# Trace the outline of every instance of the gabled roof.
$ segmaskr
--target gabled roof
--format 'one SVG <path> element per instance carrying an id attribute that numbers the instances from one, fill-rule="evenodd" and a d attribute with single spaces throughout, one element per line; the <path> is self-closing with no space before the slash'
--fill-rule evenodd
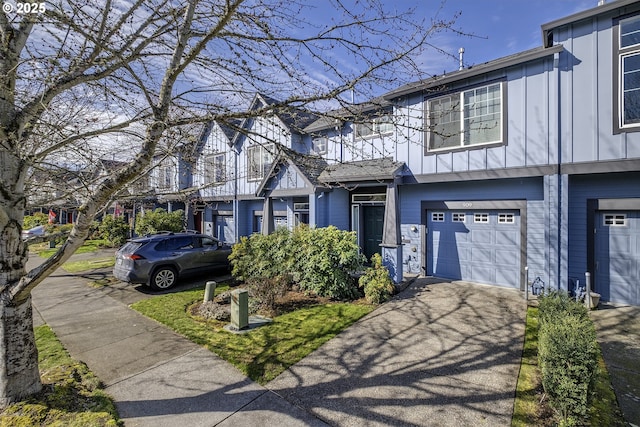
<path id="1" fill-rule="evenodd" d="M 360 115 L 366 115 L 372 112 L 379 111 L 392 106 L 392 104 L 387 100 L 381 97 L 377 97 L 372 100 L 363 103 L 350 105 L 340 109 L 332 110 L 322 114 L 319 114 L 314 121 L 304 128 L 304 132 L 311 133 L 329 129 L 343 122 L 354 118 Z"/>
<path id="2" fill-rule="evenodd" d="M 262 195 L 268 189 L 267 185 L 277 174 L 282 165 L 288 165 L 297 170 L 304 179 L 309 187 L 317 187 L 322 185 L 318 178 L 327 166 L 326 161 L 320 157 L 303 154 L 284 147 L 280 147 L 278 155 L 274 161 L 269 172 L 261 182 L 256 192 L 258 196 Z"/>
<path id="3" fill-rule="evenodd" d="M 549 56 L 562 51 L 563 47 L 560 44 L 549 48 L 540 47 L 511 55 L 481 64 L 469 67 L 464 69 L 418 81 L 407 84 L 382 96 L 388 100 L 429 89 L 438 88 L 444 85 L 472 77 L 517 65 Z"/>
<path id="4" fill-rule="evenodd" d="M 271 106 L 273 106 L 273 114 L 290 130 L 297 133 L 302 133 L 305 127 L 317 119 L 318 116 L 312 112 L 286 105 L 285 103 L 263 94 L 257 93 L 252 101 L 248 111 L 252 111 Z M 249 122 L 254 117 L 248 117 L 243 120 L 239 128 L 245 128 Z M 242 132 L 236 132 L 232 141 L 234 144 Z"/>
<path id="5" fill-rule="evenodd" d="M 402 170 L 404 166 L 404 162 L 399 162 L 395 161 L 391 158 L 382 158 L 378 159 L 340 163 L 327 166 L 323 172 L 319 175 L 319 181 L 327 184 L 334 183 L 340 183 L 360 181 L 386 181 L 393 180 Z"/>
<path id="6" fill-rule="evenodd" d="M 551 45 L 552 39 L 548 37 L 549 33 L 554 29 L 569 24 L 583 20 L 621 8 L 633 5 L 633 7 L 629 7 L 628 10 L 624 10 L 623 13 L 627 13 L 639 10 L 640 8 L 640 2 L 637 0 L 615 0 L 595 7 L 590 9 L 573 14 L 541 25 L 543 45 L 548 48 Z"/>
<path id="7" fill-rule="evenodd" d="M 241 120 L 235 119 L 231 119 L 228 123 L 224 123 L 213 121 L 209 122 L 205 124 L 199 138 L 196 150 L 197 154 L 201 154 L 211 133 L 213 129 L 216 125 L 221 129 L 227 139 L 227 145 L 232 148 L 232 142 L 235 137 L 237 130 L 241 125 Z"/>

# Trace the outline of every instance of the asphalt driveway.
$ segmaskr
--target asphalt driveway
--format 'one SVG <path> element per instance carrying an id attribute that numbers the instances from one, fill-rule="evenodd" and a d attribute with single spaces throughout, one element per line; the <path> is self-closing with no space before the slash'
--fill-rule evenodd
<path id="1" fill-rule="evenodd" d="M 308 411 L 331 425 L 347 426 L 366 425 L 422 425 L 439 426 L 480 425 L 510 425 L 523 342 L 526 306 L 520 293 L 514 290 L 461 282 L 449 283 L 430 278 L 417 280 L 394 300 L 364 318 L 271 382 L 267 387 L 290 402 Z"/>

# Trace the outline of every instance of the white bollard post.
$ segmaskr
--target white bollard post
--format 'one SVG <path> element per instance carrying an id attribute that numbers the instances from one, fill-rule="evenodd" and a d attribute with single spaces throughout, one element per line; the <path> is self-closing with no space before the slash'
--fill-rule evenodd
<path id="1" fill-rule="evenodd" d="M 214 281 L 207 281 L 206 284 L 204 296 L 204 302 L 209 302 L 213 300 L 217 283 Z"/>
<path id="2" fill-rule="evenodd" d="M 585 304 L 588 310 L 591 310 L 591 273 L 586 271 L 585 275 L 586 283 L 586 287 Z"/>
<path id="3" fill-rule="evenodd" d="M 525 301 L 528 301 L 529 297 L 529 270 L 528 266 L 525 266 Z"/>

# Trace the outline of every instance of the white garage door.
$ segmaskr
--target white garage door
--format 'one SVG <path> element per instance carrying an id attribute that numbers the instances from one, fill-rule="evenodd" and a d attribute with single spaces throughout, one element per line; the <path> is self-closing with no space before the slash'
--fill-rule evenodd
<path id="1" fill-rule="evenodd" d="M 498 211 L 428 210 L 427 215 L 427 237 L 426 260 L 427 274 L 448 279 L 462 280 L 520 288 L 520 255 L 521 247 L 519 210 L 504 210 Z"/>
<path id="2" fill-rule="evenodd" d="M 602 300 L 633 305 L 640 305 L 640 211 L 627 211 L 625 212 L 598 212 L 596 219 L 595 250 L 596 271 L 595 276 L 596 291 L 602 294 Z"/>
<path id="3" fill-rule="evenodd" d="M 233 216 L 223 215 L 219 215 L 215 217 L 216 231 L 215 236 L 220 240 L 227 243 L 235 243 L 234 232 L 234 221 Z"/>

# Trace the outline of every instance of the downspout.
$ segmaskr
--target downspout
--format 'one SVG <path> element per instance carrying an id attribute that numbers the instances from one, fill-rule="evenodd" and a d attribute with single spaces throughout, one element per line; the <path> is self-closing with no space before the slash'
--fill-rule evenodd
<path id="1" fill-rule="evenodd" d="M 238 163 L 239 151 L 237 147 L 233 149 L 234 155 L 234 174 L 233 183 L 234 191 L 232 211 L 233 211 L 234 227 L 234 242 L 237 243 L 239 242 L 239 232 L 238 209 Z"/>

